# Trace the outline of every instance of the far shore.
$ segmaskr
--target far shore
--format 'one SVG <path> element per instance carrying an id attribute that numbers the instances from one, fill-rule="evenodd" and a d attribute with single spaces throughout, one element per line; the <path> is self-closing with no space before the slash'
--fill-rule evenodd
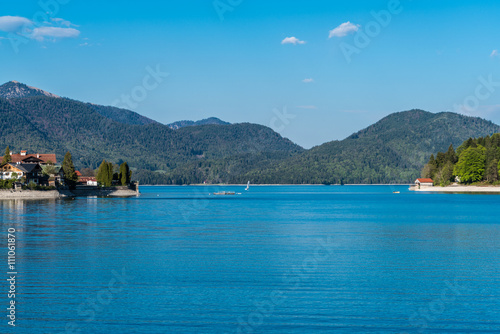
<path id="1" fill-rule="evenodd" d="M 430 192 L 453 193 L 500 193 L 500 186 L 469 186 L 451 185 L 453 186 L 442 187 L 438 186 L 432 187 L 422 187 L 419 189 L 410 189 L 419 192 Z"/>
<path id="2" fill-rule="evenodd" d="M 390 186 L 411 186 L 411 184 L 343 184 L 345 185 L 335 184 L 328 185 L 322 184 L 249 184 L 254 187 L 261 186 L 333 186 Z M 141 186 L 154 187 L 172 187 L 195 186 L 215 187 L 226 186 L 240 186 L 245 187 L 248 185 L 246 184 L 200 184 L 178 185 L 169 185 L 165 184 L 165 185 L 161 184 L 155 185 L 142 184 Z"/>

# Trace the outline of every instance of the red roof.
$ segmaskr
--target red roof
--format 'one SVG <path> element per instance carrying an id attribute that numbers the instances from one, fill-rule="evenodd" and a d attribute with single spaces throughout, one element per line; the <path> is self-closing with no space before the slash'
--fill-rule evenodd
<path id="1" fill-rule="evenodd" d="M 76 175 L 79 177 L 83 176 L 82 175 L 80 171 L 75 171 Z"/>
<path id="2" fill-rule="evenodd" d="M 97 181 L 95 177 L 80 177 L 78 181 L 78 182 L 83 183 L 88 183 L 86 182 L 91 181 L 96 182 Z"/>
<path id="3" fill-rule="evenodd" d="M 53 164 L 57 163 L 56 156 L 55 154 L 28 154 L 24 155 L 18 154 L 13 154 L 11 155 L 12 161 L 13 163 L 22 162 L 26 159 L 31 157 L 40 159 L 42 163 L 46 163 L 50 160 Z"/>
<path id="4" fill-rule="evenodd" d="M 418 182 L 423 183 L 434 183 L 434 181 L 432 179 L 428 178 L 421 178 L 417 179 Z"/>

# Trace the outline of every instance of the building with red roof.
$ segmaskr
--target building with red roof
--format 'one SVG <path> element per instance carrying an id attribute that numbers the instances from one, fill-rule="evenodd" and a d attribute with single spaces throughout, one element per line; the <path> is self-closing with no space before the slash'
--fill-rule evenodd
<path id="1" fill-rule="evenodd" d="M 27 151 L 23 150 L 18 154 L 11 154 L 12 163 L 37 163 L 43 165 L 44 165 L 50 162 L 54 164 L 56 164 L 57 163 L 56 154 L 28 154 Z"/>
<path id="2" fill-rule="evenodd" d="M 430 187 L 434 186 L 434 181 L 430 178 L 420 178 L 415 181 L 415 184 L 418 188 L 423 187 Z"/>

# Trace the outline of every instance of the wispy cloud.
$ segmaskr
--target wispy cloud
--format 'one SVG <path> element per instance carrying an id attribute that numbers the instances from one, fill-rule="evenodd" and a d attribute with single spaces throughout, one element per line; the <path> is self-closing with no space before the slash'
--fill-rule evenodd
<path id="1" fill-rule="evenodd" d="M 306 105 L 304 106 L 296 106 L 296 108 L 301 109 L 307 109 L 311 110 L 318 109 L 316 106 L 312 105 Z"/>
<path id="2" fill-rule="evenodd" d="M 80 31 L 76 29 L 72 28 L 50 27 L 42 27 L 34 29 L 31 35 L 32 38 L 42 42 L 46 38 L 75 38 L 80 35 Z"/>
<path id="3" fill-rule="evenodd" d="M 349 21 L 344 23 L 343 23 L 329 32 L 329 38 L 337 37 L 341 38 L 346 36 L 349 34 L 357 32 L 361 26 L 359 25 L 355 25 Z"/>
<path id="4" fill-rule="evenodd" d="M 0 19 L 0 31 L 9 32 L 17 32 L 21 30 L 24 26 L 33 24 L 32 21 L 26 18 L 17 16 L 1 16 Z"/>
<path id="5" fill-rule="evenodd" d="M 17 16 L 0 16 L 0 30 L 8 33 L 39 41 L 43 41 L 47 39 L 54 40 L 66 38 L 75 38 L 80 35 L 80 31 L 72 27 L 78 27 L 69 21 L 59 18 L 53 18 L 49 21 L 35 24 L 34 22 L 26 18 Z"/>
<path id="6" fill-rule="evenodd" d="M 490 56 L 490 57 L 494 58 L 496 57 L 500 57 L 500 54 L 498 50 L 493 50 Z"/>
<path id="7" fill-rule="evenodd" d="M 72 27 L 77 27 L 77 26 L 71 23 L 71 22 L 61 18 L 51 18 L 51 21 L 61 26 L 69 27 L 74 26 Z"/>
<path id="8" fill-rule="evenodd" d="M 299 38 L 293 37 L 287 37 L 283 40 L 282 40 L 281 44 L 291 44 L 295 45 L 300 44 L 304 44 L 307 42 L 297 39 Z"/>
<path id="9" fill-rule="evenodd" d="M 314 81 L 314 79 L 312 78 L 307 78 L 302 81 L 304 83 L 313 83 Z"/>

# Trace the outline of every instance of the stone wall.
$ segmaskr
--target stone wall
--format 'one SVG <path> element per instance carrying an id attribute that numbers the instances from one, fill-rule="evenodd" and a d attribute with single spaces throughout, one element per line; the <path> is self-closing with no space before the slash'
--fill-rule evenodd
<path id="1" fill-rule="evenodd" d="M 57 190 L 45 191 L 20 190 L 0 190 L 0 200 L 5 199 L 55 199 L 60 198 L 65 196 L 61 194 Z"/>

